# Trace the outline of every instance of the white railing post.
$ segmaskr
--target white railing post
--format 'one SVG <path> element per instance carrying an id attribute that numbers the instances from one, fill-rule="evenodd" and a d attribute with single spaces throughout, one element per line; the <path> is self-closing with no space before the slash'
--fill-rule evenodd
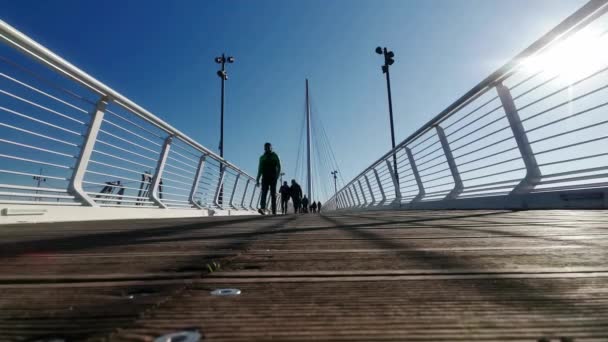
<path id="1" fill-rule="evenodd" d="M 528 193 L 540 182 L 542 175 L 529 141 L 524 127 L 521 121 L 520 117 L 509 89 L 501 83 L 497 83 L 496 89 L 501 101 L 504 110 L 512 131 L 526 169 L 526 177 L 513 189 L 512 193 L 519 194 Z"/>
<path id="2" fill-rule="evenodd" d="M 361 192 L 361 194 L 363 201 L 363 206 L 367 206 L 367 197 L 365 195 L 363 187 L 361 181 L 360 177 L 357 181 L 358 184 Z"/>
<path id="3" fill-rule="evenodd" d="M 415 160 L 413 155 L 411 151 L 407 146 L 405 149 L 408 159 L 410 165 L 418 188 L 418 194 L 413 198 L 412 202 L 418 201 L 424 197 L 425 195 L 425 191 L 423 183 L 419 174 Z"/>
<path id="4" fill-rule="evenodd" d="M 345 190 L 344 192 L 343 190 L 343 200 L 345 204 L 345 208 L 350 208 L 352 206 L 351 201 L 349 197 L 349 193 Z"/>
<path id="5" fill-rule="evenodd" d="M 236 193 L 237 188 L 239 184 L 240 175 L 242 174 L 238 173 L 235 180 L 233 189 L 232 190 L 229 202 L 229 207 L 232 207 L 233 209 L 237 209 L 234 205 L 233 200 Z"/>
<path id="6" fill-rule="evenodd" d="M 356 197 L 357 204 L 356 207 L 360 207 L 362 204 L 362 203 L 356 188 L 355 184 L 354 182 L 351 186 L 353 192 Z"/>
<path id="7" fill-rule="evenodd" d="M 202 155 L 199 160 L 199 162 L 195 176 L 193 182 L 189 198 L 189 201 L 196 207 L 200 209 L 203 209 L 203 207 L 195 201 L 195 197 L 198 190 L 199 184 L 200 179 L 204 169 L 206 157 L 205 155 Z"/>
<path id="8" fill-rule="evenodd" d="M 349 185 L 347 189 L 349 198 L 350 206 L 352 208 L 356 207 L 354 197 L 350 186 Z"/>
<path id="9" fill-rule="evenodd" d="M 357 204 L 354 197 L 353 192 L 350 186 L 349 186 L 348 190 L 350 203 L 351 203 L 351 208 L 353 208 L 357 206 Z"/>
<path id="10" fill-rule="evenodd" d="M 352 186 L 354 193 L 357 199 L 358 205 L 358 207 L 363 207 L 364 205 L 364 197 L 362 193 L 360 197 L 359 194 L 360 191 L 357 188 L 357 183 L 353 183 Z"/>
<path id="11" fill-rule="evenodd" d="M 402 196 L 401 197 L 400 185 L 392 165 L 391 164 L 387 158 L 385 161 L 395 188 L 395 197 L 394 203 L 399 204 L 400 204 Z"/>
<path id="12" fill-rule="evenodd" d="M 350 204 L 348 200 L 347 195 L 345 191 L 342 191 L 340 194 L 341 196 L 343 208 L 347 208 L 351 205 Z"/>
<path id="13" fill-rule="evenodd" d="M 365 180 L 370 194 L 371 200 L 370 206 L 376 204 L 376 202 L 374 194 L 372 189 L 371 184 L 367 175 L 368 174 L 364 175 Z"/>
<path id="14" fill-rule="evenodd" d="M 162 174 L 169 154 L 170 148 L 173 138 L 172 136 L 168 136 L 165 140 L 163 146 L 157 165 L 155 173 L 152 178 L 150 188 L 150 199 L 156 204 L 162 208 L 166 209 L 167 207 L 161 200 L 159 193 L 159 189 L 160 183 L 162 179 Z"/>
<path id="15" fill-rule="evenodd" d="M 225 168 L 220 160 L 220 173 L 216 190 L 214 197 L 214 205 L 218 208 L 222 208 L 223 203 L 224 205 L 224 199 L 226 198 L 222 198 L 222 205 L 220 205 L 219 200 L 220 195 L 222 194 L 222 190 L 225 174 Z"/>
<path id="16" fill-rule="evenodd" d="M 251 210 L 255 210 L 256 209 L 253 205 L 253 204 L 258 187 L 254 184 L 254 185 L 251 196 L 249 207 Z"/>
<path id="17" fill-rule="evenodd" d="M 261 187 L 258 192 L 257 198 L 256 201 L 256 209 L 260 209 L 261 208 L 260 203 L 261 205 L 261 192 L 262 194 Z"/>
<path id="18" fill-rule="evenodd" d="M 445 156 L 452 176 L 454 181 L 454 188 L 450 192 L 444 199 L 454 199 L 458 197 L 462 192 L 464 188 L 462 180 L 456 163 L 443 128 L 438 125 L 435 127 Z"/>
<path id="19" fill-rule="evenodd" d="M 245 186 L 241 202 L 240 206 L 243 210 L 247 210 L 247 209 L 244 204 L 245 202 L 246 196 L 251 179 L 248 178 L 246 183 Z"/>
<path id="20" fill-rule="evenodd" d="M 104 112 L 110 99 L 104 96 L 96 104 L 91 116 L 92 116 L 87 132 L 84 138 L 83 144 L 70 181 L 69 188 L 70 192 L 86 205 L 94 207 L 98 206 L 91 197 L 87 195 L 83 188 L 82 184 L 94 147 L 104 116 Z"/>
<path id="21" fill-rule="evenodd" d="M 374 166 L 373 170 L 376 181 L 379 187 L 380 192 L 382 197 L 380 203 L 384 203 L 386 201 L 386 197 L 381 181 L 378 173 L 375 167 Z"/>

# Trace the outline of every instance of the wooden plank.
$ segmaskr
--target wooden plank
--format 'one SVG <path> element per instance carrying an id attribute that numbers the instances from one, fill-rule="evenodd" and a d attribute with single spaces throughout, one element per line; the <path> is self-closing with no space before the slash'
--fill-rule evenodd
<path id="1" fill-rule="evenodd" d="M 347 341 L 392 340 L 449 341 L 503 340 L 535 341 L 542 337 L 571 337 L 578 341 L 608 341 L 608 255 L 607 211 L 394 211 L 270 217 L 240 217 L 167 220 L 145 220 L 2 226 L 0 232 L 0 342 L 55 336 L 73 340 L 148 341 L 160 335 L 186 328 L 199 329 L 208 341 L 288 340 L 293 341 L 324 340 Z M 239 287 L 243 294 L 233 297 L 210 296 L 211 289 Z"/>

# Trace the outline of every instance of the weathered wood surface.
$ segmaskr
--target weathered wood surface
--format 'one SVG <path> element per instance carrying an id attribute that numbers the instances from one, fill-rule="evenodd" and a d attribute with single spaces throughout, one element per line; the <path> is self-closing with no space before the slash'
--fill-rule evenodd
<path id="1" fill-rule="evenodd" d="M 297 340 L 536 341 L 543 337 L 569 337 L 577 341 L 608 341 L 608 211 L 387 211 L 296 216 L 208 218 L 159 221 L 155 220 L 0 226 L 0 341 L 23 341 L 54 337 L 70 340 L 152 340 L 156 336 L 184 329 L 198 329 L 207 341 Z M 235 297 L 214 297 L 208 293 L 215 288 L 240 288 L 243 294 Z M 211 273 L 207 267 L 215 262 L 221 268 Z"/>

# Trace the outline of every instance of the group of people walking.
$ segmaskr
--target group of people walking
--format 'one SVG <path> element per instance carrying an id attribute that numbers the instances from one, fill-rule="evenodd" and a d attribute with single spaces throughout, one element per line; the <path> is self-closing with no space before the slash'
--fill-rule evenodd
<path id="1" fill-rule="evenodd" d="M 291 181 L 291 186 L 289 186 L 287 182 L 284 182 L 279 191 L 279 193 L 281 196 L 281 210 L 283 214 L 287 214 L 288 208 L 288 203 L 291 198 L 294 210 L 294 213 L 306 213 L 310 212 L 314 213 L 321 212 L 321 202 L 310 201 L 307 196 L 302 194 L 302 190 L 299 184 L 293 178 Z"/>
<path id="2" fill-rule="evenodd" d="M 260 185 L 260 178 L 262 179 L 261 190 L 260 209 L 257 211 L 264 216 L 266 213 L 266 207 L 268 192 L 270 192 L 272 214 L 276 216 L 276 193 L 277 195 L 276 187 L 277 181 L 281 171 L 280 159 L 276 153 L 272 151 L 272 146 L 269 142 L 264 144 L 264 154 L 260 157 L 257 177 L 256 180 L 256 185 Z M 310 201 L 305 194 L 303 194 L 301 186 L 292 178 L 290 187 L 286 181 L 284 181 L 279 191 L 281 198 L 281 210 L 282 214 L 287 214 L 289 201 L 291 198 L 293 205 L 294 213 L 320 213 L 322 207 L 321 202 Z"/>

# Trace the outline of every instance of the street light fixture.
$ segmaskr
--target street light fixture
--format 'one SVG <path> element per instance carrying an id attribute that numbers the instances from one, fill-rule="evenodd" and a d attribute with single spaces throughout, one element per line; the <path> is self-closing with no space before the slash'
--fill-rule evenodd
<path id="1" fill-rule="evenodd" d="M 221 69 L 217 71 L 217 75 L 221 80 L 221 120 L 219 149 L 220 155 L 223 159 L 224 153 L 224 100 L 225 86 L 225 82 L 228 78 L 227 70 L 226 72 L 225 67 L 225 63 L 234 63 L 235 58 L 231 56 L 227 57 L 223 53 L 222 56 L 216 57 L 215 60 L 216 63 L 221 64 Z M 219 196 L 218 201 L 221 205 L 223 201 L 223 186 L 221 187 Z M 220 171 L 223 171 L 223 164 L 220 163 Z"/>
<path id="2" fill-rule="evenodd" d="M 224 101 L 225 85 L 225 81 L 228 80 L 228 75 L 225 69 L 225 63 L 234 63 L 235 58 L 231 56 L 227 57 L 223 53 L 222 56 L 216 57 L 215 60 L 216 63 L 221 64 L 221 69 L 217 71 L 217 75 L 221 80 L 221 122 L 220 137 L 220 141 L 219 146 L 220 156 L 223 157 L 223 149 L 224 145 L 223 141 L 224 131 Z"/>
<path id="3" fill-rule="evenodd" d="M 335 170 L 330 173 L 333 175 L 334 181 L 335 194 L 335 198 L 337 198 L 337 176 L 338 172 L 339 171 Z"/>
<path id="4" fill-rule="evenodd" d="M 388 100 L 390 121 L 391 131 L 391 136 L 392 148 L 394 151 L 395 145 L 394 125 L 393 120 L 392 99 L 391 94 L 390 77 L 389 66 L 395 62 L 394 59 L 395 54 L 391 51 L 390 51 L 385 47 L 378 47 L 374 50 L 377 54 L 384 55 L 384 63 L 381 68 L 383 73 L 386 74 L 387 87 L 388 93 Z M 398 182 L 398 174 L 396 158 L 396 154 L 393 152 L 393 160 L 395 177 L 396 177 Z"/>

